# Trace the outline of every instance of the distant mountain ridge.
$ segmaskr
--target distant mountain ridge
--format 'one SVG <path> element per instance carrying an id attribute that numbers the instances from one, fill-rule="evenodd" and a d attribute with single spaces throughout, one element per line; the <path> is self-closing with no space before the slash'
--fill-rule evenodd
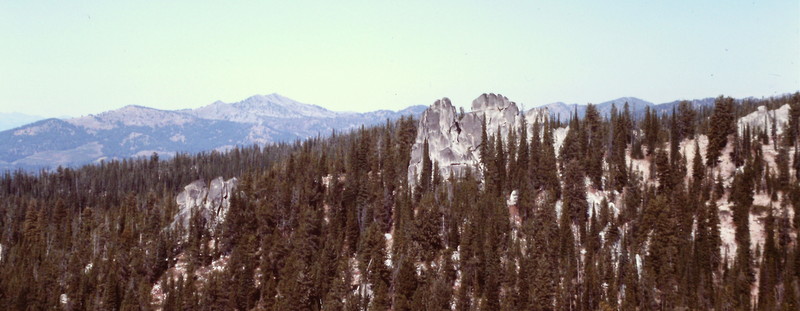
<path id="1" fill-rule="evenodd" d="M 39 116 L 31 115 L 15 112 L 10 113 L 0 113 L 0 131 L 11 129 L 41 120 L 45 119 L 47 118 Z"/>
<path id="2" fill-rule="evenodd" d="M 646 106 L 654 109 L 658 114 L 665 113 L 670 114 L 673 107 L 675 107 L 684 100 L 678 100 L 665 103 L 657 104 L 635 97 L 622 97 L 616 99 L 603 102 L 595 105 L 601 116 L 608 117 L 611 113 L 612 107 L 615 106 L 617 110 L 621 112 L 625 104 L 628 103 L 631 114 L 636 118 L 643 117 Z M 587 104 L 568 104 L 561 102 L 553 103 L 540 106 L 547 107 L 554 119 L 559 119 L 563 121 L 568 121 L 574 114 L 576 110 L 580 118 L 584 116 Z M 709 96 L 709 98 L 686 100 L 691 103 L 694 108 L 713 106 L 715 98 Z"/>
<path id="3" fill-rule="evenodd" d="M 37 121 L 23 126 L 0 132 L 0 170 L 21 168 L 26 169 L 54 168 L 58 166 L 75 166 L 105 160 L 150 155 L 155 152 L 168 157 L 180 152 L 191 153 L 214 150 L 225 150 L 235 146 L 260 145 L 277 142 L 284 142 L 321 135 L 327 135 L 334 131 L 345 131 L 365 125 L 371 125 L 397 119 L 405 115 L 420 115 L 425 106 L 412 106 L 399 111 L 381 110 L 363 113 L 332 111 L 319 106 L 301 103 L 273 92 L 268 95 L 256 95 L 235 103 L 216 102 L 196 109 L 164 110 L 135 105 L 131 105 L 97 114 L 63 120 L 54 118 Z"/>
<path id="4" fill-rule="evenodd" d="M 106 160 L 150 155 L 156 153 L 168 157 L 180 152 L 191 153 L 214 150 L 224 150 L 239 146 L 284 142 L 329 134 L 334 131 L 347 131 L 365 125 L 372 125 L 409 115 L 420 116 L 428 107 L 421 105 L 411 106 L 400 111 L 380 110 L 365 113 L 332 111 L 320 106 L 301 103 L 276 93 L 265 95 L 255 95 L 238 102 L 230 103 L 219 101 L 196 109 L 164 110 L 135 105 L 131 105 L 99 114 L 67 119 L 46 119 L 0 132 L 0 170 L 54 168 L 58 166 L 73 166 Z M 601 116 L 609 116 L 614 105 L 621 112 L 626 102 L 635 118 L 641 117 L 646 106 L 658 112 L 669 114 L 680 101 L 657 104 L 634 97 L 623 97 L 596 104 Z M 576 111 L 581 118 L 585 113 L 586 105 L 558 102 L 540 106 L 548 109 L 548 114 L 554 119 L 568 121 Z M 713 106 L 714 98 L 688 100 L 695 108 Z"/>
<path id="5" fill-rule="evenodd" d="M 289 98 L 274 93 L 267 95 L 258 95 L 252 96 L 242 101 L 234 103 L 225 103 L 220 100 L 209 105 L 192 110 L 182 110 L 187 113 L 202 118 L 208 119 L 223 120 L 247 123 L 260 123 L 269 118 L 304 118 L 308 117 L 323 118 L 332 118 L 342 115 L 319 106 L 300 103 Z"/>

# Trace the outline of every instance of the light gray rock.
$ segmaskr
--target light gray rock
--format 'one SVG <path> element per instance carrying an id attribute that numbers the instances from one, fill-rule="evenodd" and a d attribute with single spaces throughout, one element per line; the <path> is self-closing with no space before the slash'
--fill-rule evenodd
<path id="1" fill-rule="evenodd" d="M 533 108 L 522 114 L 516 104 L 500 94 L 489 93 L 481 95 L 472 102 L 471 111 L 460 115 L 447 97 L 436 101 L 425 111 L 420 118 L 416 140 L 411 150 L 411 157 L 408 169 L 408 180 L 411 185 L 416 184 L 417 177 L 420 173 L 422 165 L 424 142 L 428 141 L 430 159 L 439 164 L 439 172 L 445 179 L 450 176 L 459 177 L 464 175 L 466 168 L 470 167 L 477 176 L 482 176 L 479 151 L 481 142 L 482 119 L 486 119 L 488 136 L 495 136 L 498 130 L 506 143 L 510 130 L 520 132 L 523 117 L 527 121 L 529 134 L 536 119 L 542 122 L 549 116 L 547 108 Z"/>
<path id="2" fill-rule="evenodd" d="M 230 198 L 238 183 L 237 178 L 232 178 L 226 181 L 221 177 L 217 177 L 208 184 L 203 180 L 197 180 L 185 186 L 183 191 L 177 196 L 176 200 L 179 209 L 173 219 L 172 227 L 181 226 L 188 231 L 193 210 L 197 210 L 197 215 L 205 219 L 207 227 L 213 232 L 224 220 L 230 206 Z"/>

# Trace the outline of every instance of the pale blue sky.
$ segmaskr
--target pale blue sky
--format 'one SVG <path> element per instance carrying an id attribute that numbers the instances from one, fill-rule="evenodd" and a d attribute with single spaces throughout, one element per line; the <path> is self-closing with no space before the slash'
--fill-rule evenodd
<path id="1" fill-rule="evenodd" d="M 483 92 L 496 92 L 531 107 L 558 101 L 583 103 L 603 101 L 623 96 L 634 96 L 657 102 L 723 95 L 761 97 L 800 90 L 800 1 L 295 1 L 0 1 L 0 113 L 13 111 L 50 116 L 90 114 L 134 104 L 166 109 L 195 108 L 219 100 L 233 102 L 255 94 L 279 93 L 296 100 L 338 110 L 400 109 L 415 104 L 427 105 L 441 97 L 448 96 L 458 105 L 466 106 Z"/>

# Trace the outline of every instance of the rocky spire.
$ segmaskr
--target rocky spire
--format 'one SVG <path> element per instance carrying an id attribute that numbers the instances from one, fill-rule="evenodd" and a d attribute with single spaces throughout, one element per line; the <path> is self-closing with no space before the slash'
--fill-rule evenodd
<path id="1" fill-rule="evenodd" d="M 524 116 L 529 127 L 535 124 L 534 120 L 539 119 L 539 125 L 549 115 L 546 108 L 533 108 L 522 114 L 516 103 L 499 94 L 487 93 L 481 95 L 472 102 L 471 111 L 463 114 L 457 113 L 456 109 L 448 98 L 442 98 L 433 103 L 421 116 L 415 142 L 412 148 L 408 172 L 409 184 L 415 184 L 422 166 L 423 152 L 423 143 L 427 139 L 430 151 L 430 158 L 438 164 L 441 175 L 446 178 L 452 175 L 461 176 L 467 167 L 471 167 L 477 176 L 483 176 L 479 166 L 480 160 L 479 147 L 481 143 L 481 121 L 485 116 L 487 125 L 487 131 L 492 134 L 497 133 L 498 128 L 505 141 L 511 129 L 518 131 Z"/>

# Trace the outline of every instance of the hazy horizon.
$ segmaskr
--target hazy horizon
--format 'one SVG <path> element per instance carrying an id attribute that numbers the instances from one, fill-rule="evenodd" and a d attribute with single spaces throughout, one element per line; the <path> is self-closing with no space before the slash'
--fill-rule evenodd
<path id="1" fill-rule="evenodd" d="M 451 2 L 370 3 L 369 7 L 348 2 L 305 2 L 236 5 L 188 2 L 162 3 L 48 2 L 0 3 L 0 36 L 9 48 L 0 50 L 0 111 L 46 116 L 82 116 L 134 105 L 170 110 L 201 107 L 217 101 L 235 102 L 257 94 L 277 93 L 295 100 L 337 111 L 399 110 L 412 105 L 429 105 L 438 98 L 449 97 L 456 105 L 468 107 L 472 100 L 483 92 L 500 93 L 528 108 L 556 102 L 587 104 L 631 96 L 657 103 L 722 95 L 737 97 L 768 97 L 800 90 L 800 3 L 791 1 L 771 3 L 642 3 L 624 1 L 609 5 L 605 3 Z"/>

